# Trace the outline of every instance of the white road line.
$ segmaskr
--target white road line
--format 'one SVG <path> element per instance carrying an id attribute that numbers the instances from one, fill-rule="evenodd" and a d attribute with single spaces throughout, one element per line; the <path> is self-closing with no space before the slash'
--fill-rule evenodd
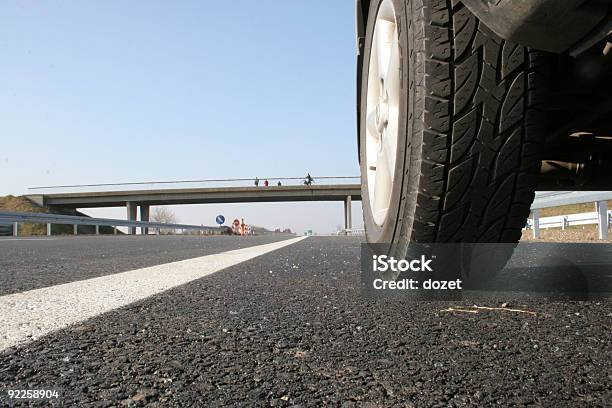
<path id="1" fill-rule="evenodd" d="M 299 237 L 292 239 L 235 250 L 116 274 L 58 285 L 0 297 L 0 351 L 18 345 L 32 341 L 46 334 L 162 292 L 256 257 L 298 242 L 306 237 Z"/>
<path id="2" fill-rule="evenodd" d="M 52 241 L 57 239 L 55 238 L 49 238 L 41 237 L 39 238 L 0 238 L 0 242 L 10 242 L 29 241 Z"/>

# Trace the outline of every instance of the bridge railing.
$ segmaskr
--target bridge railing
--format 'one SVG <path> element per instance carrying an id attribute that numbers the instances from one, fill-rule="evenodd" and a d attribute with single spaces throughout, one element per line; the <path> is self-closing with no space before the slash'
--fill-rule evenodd
<path id="1" fill-rule="evenodd" d="M 95 226 L 95 233 L 99 235 L 99 227 L 104 226 L 113 227 L 115 235 L 117 232 L 117 227 L 127 227 L 131 229 L 140 228 L 145 231 L 149 229 L 160 231 L 161 230 L 185 230 L 200 231 L 208 233 L 222 232 L 226 231 L 229 227 L 217 227 L 180 224 L 124 220 L 100 218 L 94 218 L 83 216 L 77 216 L 43 213 L 13 212 L 6 212 L 0 211 L 0 224 L 13 225 L 13 236 L 19 236 L 19 224 L 25 222 L 47 224 L 47 235 L 51 235 L 51 224 L 74 225 L 73 231 L 76 236 L 79 225 Z"/>
<path id="2" fill-rule="evenodd" d="M 29 193 L 33 194 L 82 192 L 83 191 L 92 192 L 115 191 L 128 189 L 133 190 L 163 188 L 166 189 L 173 189 L 201 187 L 224 187 L 233 186 L 237 187 L 252 186 L 255 184 L 256 178 L 251 178 L 204 179 L 194 180 L 151 181 L 116 183 L 83 184 L 67 185 L 39 186 L 28 188 Z M 360 176 L 313 176 L 314 185 L 322 185 L 342 183 L 359 183 Z M 264 183 L 267 179 L 270 186 L 276 186 L 280 181 L 282 185 L 302 185 L 306 179 L 305 177 L 257 177 L 260 187 L 264 187 Z"/>

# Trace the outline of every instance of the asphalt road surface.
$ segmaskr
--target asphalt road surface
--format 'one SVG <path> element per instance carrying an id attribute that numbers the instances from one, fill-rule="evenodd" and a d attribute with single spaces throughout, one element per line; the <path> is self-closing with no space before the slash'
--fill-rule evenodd
<path id="1" fill-rule="evenodd" d="M 259 245 L 286 239 L 285 235 L 254 236 L 246 240 L 230 236 L 205 237 L 189 236 L 101 236 L 38 238 L 0 238 L 0 295 L 18 292 L 127 271 L 134 269 L 183 260 L 245 247 Z"/>
<path id="2" fill-rule="evenodd" d="M 418 302 L 363 299 L 360 293 L 360 240 L 346 237 L 311 237 L 269 252 L 211 274 L 0 352 L 0 390 L 49 387 L 60 388 L 60 404 L 67 406 L 302 406 L 548 406 L 552 407 L 609 406 L 612 402 L 612 304 L 611 300 L 555 302 L 537 298 L 527 300 L 498 299 L 478 305 L 501 309 L 477 309 L 469 302 Z M 14 296 L 21 291 L 111 275 L 125 271 L 237 249 L 271 243 L 272 238 L 226 238 L 94 237 L 40 241 L 0 242 L 0 281 L 3 295 Z M 25 254 L 29 259 L 15 259 Z"/>

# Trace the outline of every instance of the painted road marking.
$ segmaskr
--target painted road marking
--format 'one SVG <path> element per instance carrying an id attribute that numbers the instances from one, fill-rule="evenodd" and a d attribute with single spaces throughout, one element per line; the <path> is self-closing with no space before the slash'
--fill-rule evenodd
<path id="1" fill-rule="evenodd" d="M 6 238 L 2 237 L 4 238 L 0 238 L 0 242 L 10 242 L 29 241 L 52 241 L 57 239 L 55 238 L 46 238 L 42 237 L 38 238 Z"/>
<path id="2" fill-rule="evenodd" d="M 261 245 L 185 260 L 115 274 L 7 295 L 0 297 L 0 351 L 18 345 L 32 341 L 51 332 L 85 320 L 203 277 L 218 271 L 301 241 L 305 236 L 292 239 Z"/>

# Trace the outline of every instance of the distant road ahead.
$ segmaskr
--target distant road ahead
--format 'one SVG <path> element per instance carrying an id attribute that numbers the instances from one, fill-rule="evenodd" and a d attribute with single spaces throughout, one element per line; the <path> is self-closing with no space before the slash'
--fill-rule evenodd
<path id="1" fill-rule="evenodd" d="M 108 275 L 140 268 L 218 253 L 245 247 L 259 245 L 286 239 L 291 236 L 280 234 L 249 237 L 225 236 L 90 236 L 39 238 L 0 238 L 0 295 L 18 292 L 85 279 Z"/>

